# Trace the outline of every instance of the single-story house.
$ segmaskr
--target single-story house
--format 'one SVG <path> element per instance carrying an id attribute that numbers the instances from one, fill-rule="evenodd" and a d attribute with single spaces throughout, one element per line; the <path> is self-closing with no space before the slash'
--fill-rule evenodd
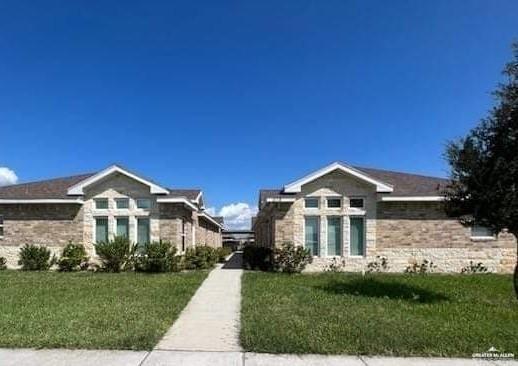
<path id="1" fill-rule="evenodd" d="M 94 173 L 0 187 L 0 257 L 5 257 L 9 266 L 16 266 L 18 258 L 19 248 L 25 244 L 44 245 L 58 255 L 64 246 L 71 241 L 84 244 L 87 251 L 91 256 L 95 256 L 94 243 L 108 240 L 117 235 L 127 236 L 132 242 L 139 244 L 160 240 L 171 241 L 181 254 L 186 248 L 201 245 L 216 247 L 222 246 L 222 219 L 213 217 L 204 211 L 203 192 L 198 189 L 177 189 L 167 188 L 117 165 L 112 165 L 104 170 Z"/>
<path id="2" fill-rule="evenodd" d="M 324 270 L 333 260 L 341 262 L 345 271 L 362 271 L 379 256 L 386 257 L 390 271 L 404 271 L 410 264 L 427 260 L 437 265 L 436 271 L 447 272 L 458 272 L 472 261 L 476 263 L 482 262 L 491 272 L 512 272 L 516 259 L 516 240 L 510 233 L 504 232 L 496 236 L 488 229 L 480 226 L 466 227 L 460 224 L 458 220 L 447 216 L 442 206 L 444 188 L 449 182 L 445 179 L 398 172 L 350 166 L 338 161 L 287 184 L 281 189 L 262 189 L 259 195 L 259 211 L 253 225 L 256 244 L 269 247 L 280 247 L 285 241 L 308 248 L 315 258 L 307 270 Z"/>

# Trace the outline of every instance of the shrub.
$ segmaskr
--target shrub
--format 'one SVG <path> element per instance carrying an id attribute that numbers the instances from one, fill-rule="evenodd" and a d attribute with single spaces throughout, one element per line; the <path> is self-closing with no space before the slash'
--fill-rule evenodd
<path id="1" fill-rule="evenodd" d="M 433 272 L 436 267 L 437 269 L 437 266 L 431 261 L 429 261 L 425 259 L 420 262 L 414 259 L 410 265 L 405 269 L 405 273 L 413 273 L 424 274 Z"/>
<path id="2" fill-rule="evenodd" d="M 18 264 L 22 266 L 21 270 L 47 270 L 55 263 L 55 259 L 54 255 L 51 259 L 51 251 L 47 248 L 43 246 L 38 246 L 26 244 L 25 246 L 20 249 L 19 258 Z"/>
<path id="3" fill-rule="evenodd" d="M 472 261 L 470 261 L 469 265 L 466 266 L 461 269 L 461 273 L 466 274 L 484 273 L 488 273 L 488 268 L 484 266 L 482 262 L 476 263 L 476 264 Z"/>
<path id="4" fill-rule="evenodd" d="M 272 259 L 273 253 L 271 249 L 266 247 L 254 246 L 245 246 L 243 252 L 243 265 L 245 269 L 252 270 L 270 271 L 273 267 L 272 263 Z"/>
<path id="5" fill-rule="evenodd" d="M 7 268 L 6 262 L 7 264 L 7 262 L 5 258 L 4 257 L 0 257 L 0 270 L 6 270 Z"/>
<path id="6" fill-rule="evenodd" d="M 176 247 L 172 246 L 170 242 L 160 240 L 157 242 L 153 242 L 145 245 L 142 252 L 138 256 L 136 260 L 135 267 L 136 271 L 151 272 L 158 273 L 163 272 L 180 271 L 180 267 L 181 257 L 176 255 L 177 250 Z"/>
<path id="7" fill-rule="evenodd" d="M 193 248 L 187 248 L 184 258 L 184 264 L 186 269 L 209 269 L 213 267 L 216 263 L 218 259 L 218 256 L 215 249 L 211 247 L 207 246 L 197 246 Z"/>
<path id="8" fill-rule="evenodd" d="M 375 261 L 369 262 L 367 265 L 367 272 L 386 272 L 388 269 L 388 260 L 386 257 L 377 255 Z"/>
<path id="9" fill-rule="evenodd" d="M 116 236 L 113 240 L 106 242 L 102 242 L 95 244 L 95 250 L 100 259 L 102 269 L 109 272 L 118 272 L 132 269 L 135 254 L 137 246 L 133 244 L 124 236 Z"/>
<path id="10" fill-rule="evenodd" d="M 341 260 L 337 258 L 332 258 L 332 260 L 330 264 L 324 267 L 324 272 L 343 272 L 346 264 L 345 259 L 342 258 Z"/>
<path id="11" fill-rule="evenodd" d="M 300 246 L 296 246 L 290 242 L 285 242 L 281 248 L 275 248 L 273 254 L 273 266 L 274 270 L 278 272 L 291 273 L 299 273 L 303 271 L 307 264 L 312 263 L 312 257 L 309 249 L 304 248 Z"/>
<path id="12" fill-rule="evenodd" d="M 63 250 L 61 258 L 58 261 L 58 266 L 60 271 L 67 271 L 86 270 L 88 267 L 88 256 L 86 255 L 86 251 L 83 245 L 79 244 L 73 244 L 71 241 Z"/>
<path id="13" fill-rule="evenodd" d="M 220 247 L 215 249 L 218 257 L 218 262 L 221 263 L 225 262 L 227 256 L 229 256 L 232 252 L 230 248 L 226 247 Z"/>

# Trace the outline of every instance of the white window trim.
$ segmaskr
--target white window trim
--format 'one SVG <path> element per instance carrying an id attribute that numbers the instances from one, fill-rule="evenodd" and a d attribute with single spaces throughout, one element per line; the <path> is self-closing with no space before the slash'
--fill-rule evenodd
<path id="1" fill-rule="evenodd" d="M 342 215 L 326 215 L 326 244 L 325 242 L 326 248 L 326 258 L 341 258 L 345 256 L 343 254 L 344 250 L 344 230 L 343 226 L 344 220 L 344 216 Z M 341 255 L 328 255 L 329 249 L 329 245 L 328 241 L 329 237 L 329 218 L 340 218 L 341 243 L 340 247 Z"/>
<path id="2" fill-rule="evenodd" d="M 367 247 L 366 230 L 366 219 L 364 216 L 360 215 L 349 215 L 349 230 L 348 235 L 349 249 L 348 251 L 349 257 L 354 258 L 366 258 Z M 352 247 L 351 242 L 351 218 L 361 218 L 363 221 L 363 235 L 364 243 L 363 254 L 361 255 L 353 255 L 351 252 Z"/>
<path id="3" fill-rule="evenodd" d="M 317 241 L 318 245 L 318 251 L 319 255 L 313 255 L 313 258 L 317 258 L 321 257 L 322 252 L 321 233 L 322 225 L 322 221 L 321 216 L 317 215 L 304 215 L 303 234 L 303 247 L 304 249 L 308 249 L 306 246 L 306 237 L 305 233 L 306 229 L 306 218 L 317 218 L 318 220 L 318 231 L 317 229 L 318 237 Z"/>
<path id="4" fill-rule="evenodd" d="M 343 207 L 343 198 L 340 196 L 326 196 L 325 199 L 325 203 L 326 209 L 335 210 L 341 210 Z M 328 202 L 329 199 L 334 200 L 332 199 L 336 199 L 340 201 L 340 206 L 338 207 L 329 207 Z"/>

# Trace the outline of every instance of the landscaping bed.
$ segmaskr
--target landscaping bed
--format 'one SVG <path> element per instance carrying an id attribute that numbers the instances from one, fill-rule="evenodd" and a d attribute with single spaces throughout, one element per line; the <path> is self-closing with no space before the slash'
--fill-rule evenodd
<path id="1" fill-rule="evenodd" d="M 80 272 L 70 273 L 48 272 L 28 272 L 7 270 L 0 272 L 0 347 L 13 347 L 107 349 L 151 350 L 169 328 L 207 275 L 207 271 L 197 271 L 181 273 L 148 274 L 142 273 L 102 273 Z"/>
<path id="2" fill-rule="evenodd" d="M 408 356 L 451 356 L 468 357 L 477 352 L 485 352 L 492 346 L 503 352 L 511 352 L 518 355 L 518 302 L 514 296 L 511 276 L 490 274 L 472 275 L 449 275 L 371 274 L 364 277 L 360 274 L 331 273 L 286 275 L 277 273 L 247 272 L 243 278 L 242 290 L 241 341 L 245 350 L 254 352 L 389 355 Z"/>

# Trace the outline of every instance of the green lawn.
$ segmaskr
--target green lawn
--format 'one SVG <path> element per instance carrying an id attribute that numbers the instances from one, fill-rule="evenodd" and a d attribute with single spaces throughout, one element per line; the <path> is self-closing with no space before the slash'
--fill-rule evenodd
<path id="1" fill-rule="evenodd" d="M 430 356 L 460 356 L 469 357 L 475 352 L 485 352 L 492 346 L 502 351 L 518 354 L 518 302 L 514 297 L 511 276 L 497 275 L 416 275 L 382 274 L 368 276 L 363 279 L 361 275 L 333 273 L 290 275 L 267 273 L 247 272 L 243 279 L 242 321 L 241 340 L 243 346 L 247 351 L 280 353 L 367 354 Z"/>
<path id="2" fill-rule="evenodd" d="M 111 274 L 107 273 L 73 273 L 0 271 L 0 347 L 73 348 L 98 349 L 125 349 L 146 350 L 151 349 L 172 324 L 208 273 L 204 271 L 185 273 L 152 274 L 130 273 Z"/>

